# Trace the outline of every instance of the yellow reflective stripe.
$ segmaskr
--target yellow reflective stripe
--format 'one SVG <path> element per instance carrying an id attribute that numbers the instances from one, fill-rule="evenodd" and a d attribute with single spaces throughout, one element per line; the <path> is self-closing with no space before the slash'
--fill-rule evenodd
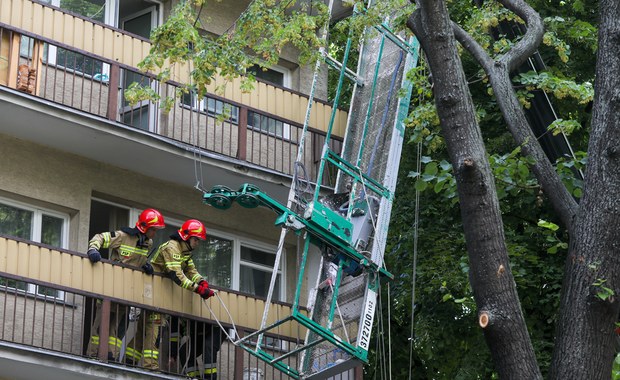
<path id="1" fill-rule="evenodd" d="M 201 275 L 200 274 L 196 274 L 192 277 L 192 281 L 197 283 L 200 282 L 198 281 L 203 279 Z"/>
<path id="2" fill-rule="evenodd" d="M 91 336 L 91 343 L 97 345 L 99 345 L 99 336 Z"/>
<path id="3" fill-rule="evenodd" d="M 111 236 L 109 232 L 104 232 L 103 234 L 102 232 L 103 239 L 103 243 L 102 247 L 104 248 L 108 248 L 110 245 Z"/>
<path id="4" fill-rule="evenodd" d="M 149 358 L 158 359 L 159 353 L 159 351 L 155 350 L 144 350 L 143 353 L 143 357 L 145 358 Z"/>
<path id="5" fill-rule="evenodd" d="M 203 373 L 206 374 L 213 374 L 217 373 L 217 369 L 215 368 L 205 368 Z"/>
<path id="6" fill-rule="evenodd" d="M 200 373 L 199 369 L 194 371 L 190 371 L 186 372 L 186 375 L 189 377 L 194 377 L 199 375 Z"/>
<path id="7" fill-rule="evenodd" d="M 123 256 L 128 256 L 132 254 L 136 254 L 144 256 L 148 256 L 148 249 L 141 248 L 122 244 L 124 245 L 120 245 L 119 250 Z"/>
<path id="8" fill-rule="evenodd" d="M 108 344 L 112 346 L 117 346 L 115 347 L 121 348 L 122 346 L 122 340 L 114 337 L 109 337 L 109 339 Z"/>
<path id="9" fill-rule="evenodd" d="M 193 287 L 194 282 L 188 279 L 184 279 L 182 283 L 182 287 L 185 289 L 190 289 L 188 288 Z"/>
<path id="10" fill-rule="evenodd" d="M 137 350 L 134 349 L 130 347 L 127 347 L 125 352 L 126 356 L 136 359 L 136 361 L 142 358 L 142 354 Z"/>
<path id="11" fill-rule="evenodd" d="M 151 260 L 153 263 L 157 259 L 162 249 L 163 249 L 169 245 L 170 241 L 167 241 L 159 246 L 153 256 Z"/>

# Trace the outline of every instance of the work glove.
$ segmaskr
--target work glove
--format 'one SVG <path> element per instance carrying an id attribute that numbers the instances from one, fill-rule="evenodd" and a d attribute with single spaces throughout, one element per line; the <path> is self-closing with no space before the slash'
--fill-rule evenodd
<path id="1" fill-rule="evenodd" d="M 88 250 L 87 253 L 89 260 L 93 263 L 99 262 L 101 260 L 101 256 L 100 252 L 96 249 L 93 248 Z"/>
<path id="2" fill-rule="evenodd" d="M 146 262 L 141 268 L 146 274 L 153 275 L 154 273 L 154 269 L 150 263 L 148 262 Z"/>
<path id="3" fill-rule="evenodd" d="M 202 279 L 198 282 L 198 286 L 200 287 L 204 287 L 208 288 L 209 286 L 208 282 L 206 280 Z"/>
<path id="4" fill-rule="evenodd" d="M 215 292 L 209 288 L 205 286 L 201 287 L 200 285 L 196 290 L 195 292 L 199 294 L 201 297 L 202 298 L 206 300 L 207 299 L 211 297 L 215 294 Z"/>

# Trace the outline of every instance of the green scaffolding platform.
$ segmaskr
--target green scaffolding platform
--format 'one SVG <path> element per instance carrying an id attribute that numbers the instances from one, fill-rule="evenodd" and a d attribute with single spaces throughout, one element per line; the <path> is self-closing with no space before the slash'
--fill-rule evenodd
<path id="1" fill-rule="evenodd" d="M 404 134 L 404 120 L 407 115 L 412 86 L 404 74 L 417 64 L 418 45 L 415 39 L 405 40 L 391 32 L 386 23 L 374 28 L 375 33 L 362 44 L 357 73 L 352 73 L 346 68 L 351 42 L 347 42 L 342 64 L 327 56 L 325 62 L 340 71 L 338 87 L 322 153 L 312 198 L 302 201 L 297 193 L 297 178 L 293 179 L 287 205 L 281 204 L 252 184 L 243 184 L 236 190 L 218 185 L 203 195 L 204 203 L 224 211 L 236 203 L 245 208 L 267 207 L 276 213 L 275 223 L 282 231 L 262 324 L 258 331 L 240 338 L 234 343 L 256 357 L 295 379 L 325 379 L 367 362 L 381 278 L 392 279 L 392 275 L 382 264 Z M 288 233 L 296 233 L 304 243 L 291 314 L 270 325 L 266 324 L 284 239 Z M 333 123 L 344 79 L 353 81 L 354 86 L 343 152 L 335 152 L 329 149 Z M 282 353 L 277 353 L 265 344 L 265 334 L 277 335 L 278 327 L 292 322 L 307 331 L 304 341 Z M 315 284 L 305 284 L 310 289 L 309 308 L 299 304 L 310 255 L 320 255 L 320 266 Z M 337 170 L 338 178 L 335 191 L 322 186 L 324 173 L 328 167 Z M 299 143 L 298 161 L 303 154 L 304 140 Z"/>

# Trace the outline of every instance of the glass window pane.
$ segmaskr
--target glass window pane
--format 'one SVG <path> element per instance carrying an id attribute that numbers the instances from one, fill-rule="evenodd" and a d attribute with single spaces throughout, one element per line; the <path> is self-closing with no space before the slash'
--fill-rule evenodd
<path id="1" fill-rule="evenodd" d="M 241 248 L 241 260 L 246 261 L 264 265 L 269 267 L 273 267 L 275 260 L 275 254 L 262 251 L 247 247 L 243 246 Z"/>
<path id="2" fill-rule="evenodd" d="M 56 247 L 62 247 L 62 243 L 63 219 L 43 214 L 42 217 L 42 224 L 41 243 Z"/>
<path id="3" fill-rule="evenodd" d="M 267 297 L 271 278 L 271 273 L 254 268 L 247 267 L 242 265 L 240 268 L 240 291 L 255 295 L 261 297 Z M 276 278 L 276 282 L 274 287 L 273 298 L 275 300 L 280 300 L 280 274 L 278 274 Z"/>
<path id="4" fill-rule="evenodd" d="M 60 0 L 60 8 L 83 16 L 89 18 L 102 22 L 104 22 L 105 16 L 105 10 L 106 0 Z"/>
<path id="5" fill-rule="evenodd" d="M 0 233 L 7 235 L 25 239 L 31 239 L 32 229 L 32 224 L 33 212 L 2 204 L 0 204 Z"/>
<path id="6" fill-rule="evenodd" d="M 19 281 L 2 277 L 0 277 L 0 286 L 5 286 L 7 287 L 21 290 L 26 291 L 28 287 L 27 283 L 23 281 Z"/>
<path id="7" fill-rule="evenodd" d="M 199 272 L 204 276 L 210 284 L 226 288 L 231 288 L 232 280 L 232 269 L 233 241 L 212 236 L 207 236 L 207 240 L 200 243 L 199 247 L 195 251 L 193 255 L 193 260 Z"/>
<path id="8" fill-rule="evenodd" d="M 31 58 L 34 46 L 34 40 L 31 38 L 26 36 L 22 36 L 20 40 L 20 56 L 23 57 L 27 58 Z"/>
<path id="9" fill-rule="evenodd" d="M 254 65 L 247 70 L 253 73 L 256 78 L 260 78 L 264 80 L 268 81 L 277 85 L 283 86 L 284 82 L 284 74 L 278 71 L 270 69 L 264 69 L 257 65 Z"/>

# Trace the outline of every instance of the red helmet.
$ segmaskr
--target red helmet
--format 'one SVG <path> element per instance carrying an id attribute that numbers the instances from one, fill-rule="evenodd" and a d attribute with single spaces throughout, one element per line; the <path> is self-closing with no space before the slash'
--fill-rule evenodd
<path id="1" fill-rule="evenodd" d="M 154 228 L 161 229 L 165 227 L 164 217 L 160 212 L 154 209 L 145 209 L 139 216 L 136 226 L 140 232 L 145 233 L 150 228 Z"/>
<path id="2" fill-rule="evenodd" d="M 206 230 L 202 222 L 194 219 L 191 219 L 186 221 L 178 231 L 180 237 L 186 242 L 191 236 L 196 237 L 202 240 L 206 240 Z"/>

